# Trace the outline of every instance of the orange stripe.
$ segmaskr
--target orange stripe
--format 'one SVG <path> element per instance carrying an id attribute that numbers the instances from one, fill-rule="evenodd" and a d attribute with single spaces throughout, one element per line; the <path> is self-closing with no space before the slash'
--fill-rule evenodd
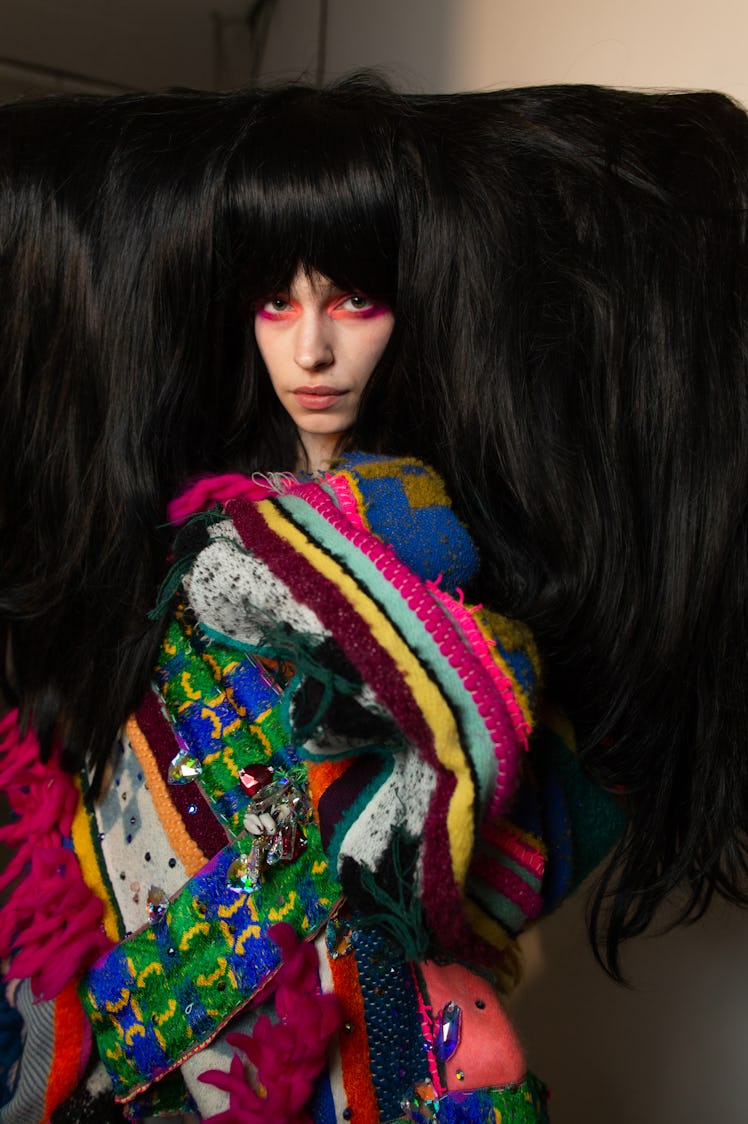
<path id="1" fill-rule="evenodd" d="M 321 797 L 328 787 L 346 772 L 353 762 L 354 758 L 350 757 L 345 759 L 328 759 L 321 762 L 308 762 L 308 780 L 310 796 L 315 811 Z"/>
<path id="2" fill-rule="evenodd" d="M 168 791 L 146 737 L 140 728 L 134 716 L 130 716 L 125 726 L 125 731 L 141 766 L 149 789 L 153 804 L 172 849 L 179 859 L 189 877 L 195 875 L 208 862 L 207 858 L 189 834 L 169 796 Z"/>
<path id="3" fill-rule="evenodd" d="M 356 962 L 354 955 L 347 955 L 334 959 L 329 959 L 334 991 L 340 1003 L 343 1016 L 343 1027 L 339 1033 L 343 1081 L 347 1101 L 353 1112 L 354 1124 L 379 1124 L 380 1114 L 371 1074 L 371 1064 L 363 1001 Z M 351 1027 L 352 1031 L 346 1031 L 346 1025 Z"/>
<path id="4" fill-rule="evenodd" d="M 86 1017 L 77 994 L 76 981 L 70 981 L 55 1000 L 54 1029 L 54 1039 L 52 1063 L 47 1085 L 44 1114 L 44 1121 L 48 1120 L 52 1113 L 77 1087 L 86 1058 L 82 1057 Z"/>

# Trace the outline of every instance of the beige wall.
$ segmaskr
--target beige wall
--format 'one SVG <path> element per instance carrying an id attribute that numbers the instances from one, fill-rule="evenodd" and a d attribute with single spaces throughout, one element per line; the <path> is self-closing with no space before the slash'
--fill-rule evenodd
<path id="1" fill-rule="evenodd" d="M 438 90 L 443 88 L 449 70 L 452 45 L 452 0 L 377 0 L 371 3 L 352 3 L 348 0 L 329 0 L 328 9 L 325 78 L 329 80 L 353 69 L 371 67 L 380 70 L 401 87 L 412 90 Z M 316 71 L 319 0 L 278 0 L 263 69 L 263 79 L 307 77 L 313 79 Z"/>
<path id="2" fill-rule="evenodd" d="M 587 941 L 584 916 L 585 894 L 581 892 L 524 936 L 525 976 L 508 1005 L 525 1045 L 529 1064 L 551 1087 L 551 1124 L 716 1124 L 717 1120 L 740 1124 L 746 1120 L 745 1072 L 748 1049 L 748 915 L 719 903 L 698 925 L 637 939 L 626 946 L 623 961 L 630 987 L 615 985 L 594 961 Z"/>
<path id="3" fill-rule="evenodd" d="M 744 0 L 577 0 L 453 0 L 450 10 L 450 51 L 444 85 L 452 90 L 535 84 L 577 82 L 640 87 L 683 87 L 720 89 L 748 104 L 748 6 Z"/>

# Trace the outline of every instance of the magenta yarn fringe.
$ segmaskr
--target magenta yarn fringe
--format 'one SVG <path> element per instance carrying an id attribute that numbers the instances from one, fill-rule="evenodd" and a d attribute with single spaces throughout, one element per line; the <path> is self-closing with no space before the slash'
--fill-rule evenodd
<path id="1" fill-rule="evenodd" d="M 6 794 L 15 820 L 0 829 L 0 841 L 16 852 L 0 879 L 0 889 L 16 883 L 0 915 L 0 958 L 11 960 L 7 978 L 30 980 L 36 999 L 50 999 L 58 995 L 67 984 L 112 945 L 101 927 L 103 904 L 84 882 L 75 854 L 67 844 L 80 795 L 71 776 L 63 771 L 54 756 L 45 764 L 40 761 L 37 738 L 31 729 L 22 733 L 17 710 L 13 710 L 0 723 L 0 787 Z"/>
<path id="2" fill-rule="evenodd" d="M 200 1075 L 200 1080 L 229 1093 L 229 1108 L 206 1119 L 205 1124 L 313 1124 L 305 1109 L 317 1078 L 326 1067 L 328 1044 L 339 1027 L 341 1017 L 337 996 L 322 993 L 319 982 L 317 956 L 314 946 L 299 940 L 290 924 L 281 921 L 270 928 L 269 934 L 282 952 L 282 964 L 275 978 L 275 1004 L 279 1021 L 274 1023 L 266 1014 L 259 1017 L 251 1035 L 237 1033 L 227 1034 L 227 1041 L 237 1049 L 228 1072 L 213 1069 Z M 249 1076 L 242 1055 L 253 1069 L 254 1077 Z"/>

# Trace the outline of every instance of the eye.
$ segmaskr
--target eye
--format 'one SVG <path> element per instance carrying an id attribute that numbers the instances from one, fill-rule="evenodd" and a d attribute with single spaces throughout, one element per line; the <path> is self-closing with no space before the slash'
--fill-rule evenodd
<path id="1" fill-rule="evenodd" d="M 344 298 L 338 306 L 340 309 L 348 311 L 364 311 L 374 306 L 372 300 L 364 294 L 358 293 L 353 293 Z"/>
<path id="2" fill-rule="evenodd" d="M 255 307 L 256 313 L 267 318 L 273 318 L 286 315 L 293 311 L 293 306 L 290 301 L 288 294 L 279 293 L 272 296 L 264 301 L 260 301 Z"/>

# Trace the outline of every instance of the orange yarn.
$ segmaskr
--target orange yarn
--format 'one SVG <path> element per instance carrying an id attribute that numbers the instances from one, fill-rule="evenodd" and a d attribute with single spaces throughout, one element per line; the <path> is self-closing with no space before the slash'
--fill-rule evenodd
<path id="1" fill-rule="evenodd" d="M 85 1014 L 77 994 L 76 981 L 70 981 L 58 996 L 55 1003 L 53 1061 L 47 1085 L 44 1114 L 45 1124 L 53 1112 L 75 1089 L 78 1085 L 90 1046 L 90 1035 Z"/>
<path id="2" fill-rule="evenodd" d="M 183 865 L 187 876 L 191 877 L 198 873 L 207 862 L 207 858 L 189 834 L 169 797 L 167 787 L 160 774 L 157 763 L 146 738 L 134 716 L 130 716 L 125 726 L 125 731 L 141 766 L 150 792 L 154 807 L 173 850 Z"/>
<path id="3" fill-rule="evenodd" d="M 349 1106 L 353 1109 L 355 1124 L 379 1124 L 380 1118 L 378 1104 L 371 1075 L 370 1051 L 367 1037 L 363 997 L 361 992 L 355 956 L 346 955 L 335 959 L 329 959 L 334 991 L 339 1001 L 342 1014 L 343 1027 L 339 1033 L 339 1041 L 342 1067 L 343 1083 Z"/>

